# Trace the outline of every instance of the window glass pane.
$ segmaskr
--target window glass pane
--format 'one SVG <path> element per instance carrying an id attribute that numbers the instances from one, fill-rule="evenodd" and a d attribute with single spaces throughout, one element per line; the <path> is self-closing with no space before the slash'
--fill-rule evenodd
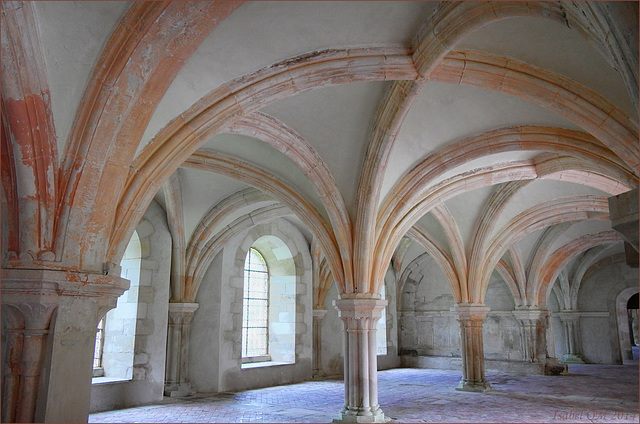
<path id="1" fill-rule="evenodd" d="M 265 260 L 257 250 L 251 248 L 246 257 L 244 273 L 243 306 L 242 351 L 242 357 L 262 356 L 268 354 L 268 301 L 269 289 L 268 272 Z"/>

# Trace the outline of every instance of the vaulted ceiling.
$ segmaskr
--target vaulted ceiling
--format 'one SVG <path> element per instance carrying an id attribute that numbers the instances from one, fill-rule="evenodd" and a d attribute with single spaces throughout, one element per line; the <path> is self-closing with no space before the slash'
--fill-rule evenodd
<path id="1" fill-rule="evenodd" d="M 194 298 L 198 277 L 228 237 L 261 220 L 280 215 L 297 225 L 322 256 L 344 293 L 375 293 L 391 259 L 405 265 L 426 250 L 445 269 L 458 302 L 482 302 L 485 286 L 496 265 L 523 307 L 546 302 L 547 287 L 563 269 L 574 267 L 591 249 L 590 264 L 622 252 L 621 239 L 611 231 L 606 199 L 638 186 L 638 57 L 637 2 L 437 2 L 433 1 L 159 2 L 35 2 L 3 2 L 3 140 L 22 146 L 11 101 L 24 100 L 29 91 L 46 94 L 45 112 L 50 116 L 51 179 L 56 185 L 51 202 L 68 206 L 69 212 L 53 205 L 50 242 L 32 241 L 32 261 L 48 259 L 37 251 L 51 251 L 60 267 L 89 267 L 118 258 L 146 208 L 154 197 L 167 213 L 177 252 L 174 261 L 182 280 L 174 282 L 173 298 Z M 12 211 L 11 189 L 3 175 L 3 205 Z M 14 266 L 25 266 L 25 255 L 6 253 Z M 33 54 L 24 62 L 16 45 Z M 414 240 L 411 248 L 401 242 L 405 235 Z M 40 85 L 24 83 L 26 73 Z M 327 290 L 317 286 L 316 298 Z M 15 196 L 27 199 L 29 190 Z M 11 235 L 3 234 L 4 247 Z"/>

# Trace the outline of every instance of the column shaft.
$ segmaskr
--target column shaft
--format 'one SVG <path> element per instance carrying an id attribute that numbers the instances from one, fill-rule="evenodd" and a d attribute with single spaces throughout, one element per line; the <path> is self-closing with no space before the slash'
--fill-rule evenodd
<path id="1" fill-rule="evenodd" d="M 457 305 L 456 310 L 461 328 L 461 351 L 463 368 L 462 373 L 462 378 L 456 390 L 466 391 L 483 392 L 491 388 L 485 377 L 483 339 L 482 326 L 488 312 L 489 308 L 482 305 Z"/>
<path id="2" fill-rule="evenodd" d="M 383 300 L 360 298 L 348 298 L 334 301 L 334 305 L 338 309 L 340 317 L 343 321 L 346 334 L 344 347 L 345 359 L 344 373 L 345 377 L 345 407 L 341 413 L 341 417 L 333 422 L 385 422 L 384 415 L 378 404 L 377 387 L 377 363 L 375 327 L 387 302 Z"/>

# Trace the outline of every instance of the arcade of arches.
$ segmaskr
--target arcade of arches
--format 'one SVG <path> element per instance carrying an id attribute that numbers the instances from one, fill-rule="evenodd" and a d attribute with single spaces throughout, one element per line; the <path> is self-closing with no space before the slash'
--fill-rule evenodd
<path id="1" fill-rule="evenodd" d="M 400 367 L 446 368 L 460 371 L 459 391 L 491 391 L 487 368 L 527 374 L 565 374 L 570 363 L 621 364 L 638 356 L 638 2 L 399 1 L 287 2 L 216 1 L 2 2 L 2 422 L 87 422 L 89 412 L 154 402 L 164 397 L 247 389 L 344 375 L 345 407 L 326 416 L 346 422 L 385 422 L 385 405 L 378 402 L 377 370 Z"/>

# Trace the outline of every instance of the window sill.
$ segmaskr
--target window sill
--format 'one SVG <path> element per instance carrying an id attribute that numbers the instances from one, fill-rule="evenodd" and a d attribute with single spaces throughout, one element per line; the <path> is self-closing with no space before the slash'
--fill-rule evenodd
<path id="1" fill-rule="evenodd" d="M 127 379 L 114 377 L 96 377 L 92 378 L 92 385 L 108 384 L 113 383 L 119 383 L 132 381 L 131 379 Z"/>
<path id="2" fill-rule="evenodd" d="M 269 367 L 274 366 L 289 365 L 293 365 L 296 363 L 288 362 L 279 362 L 270 361 L 266 362 L 260 362 L 244 363 L 241 365 L 241 369 L 249 369 L 254 368 Z"/>

